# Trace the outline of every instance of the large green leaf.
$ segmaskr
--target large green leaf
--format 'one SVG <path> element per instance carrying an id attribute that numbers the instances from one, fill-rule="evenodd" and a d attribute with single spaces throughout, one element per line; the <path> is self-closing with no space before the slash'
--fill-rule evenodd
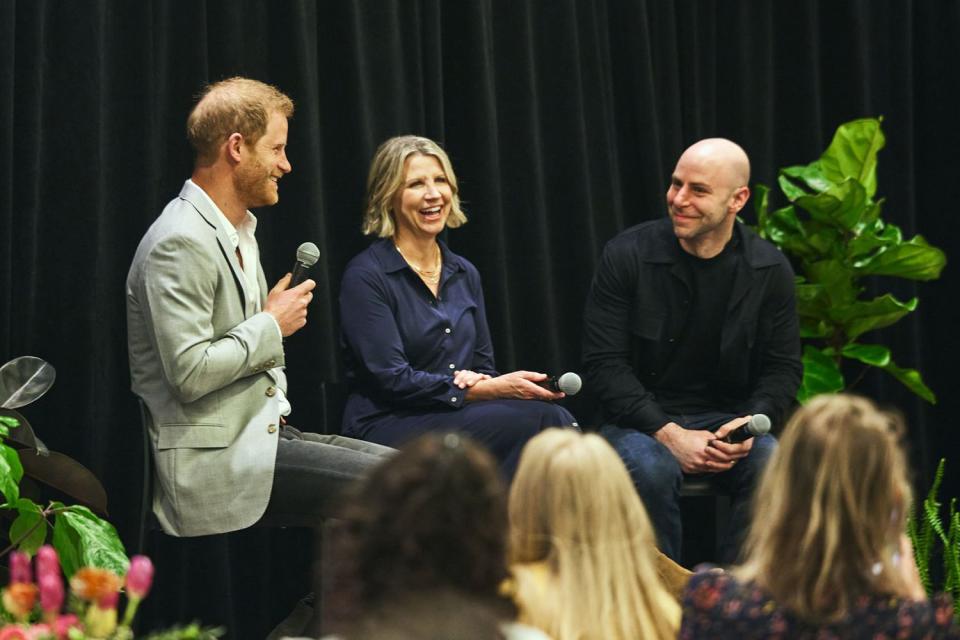
<path id="1" fill-rule="evenodd" d="M 884 366 L 879 367 L 894 377 L 914 393 L 932 404 L 936 404 L 936 397 L 932 390 L 924 383 L 919 372 L 913 369 L 904 369 L 899 367 L 891 361 Z"/>
<path id="2" fill-rule="evenodd" d="M 885 224 L 877 219 L 873 223 L 864 226 L 856 237 L 850 240 L 847 246 L 847 256 L 852 259 L 863 258 L 878 248 L 885 247 L 902 243 L 902 232 L 895 224 Z"/>
<path id="3" fill-rule="evenodd" d="M 803 368 L 803 379 L 797 395 L 798 401 L 802 403 L 817 395 L 825 393 L 834 393 L 844 390 L 844 378 L 835 361 L 819 349 L 810 345 L 806 345 L 802 356 Z"/>
<path id="4" fill-rule="evenodd" d="M 820 158 L 819 167 L 826 179 L 838 183 L 850 177 L 862 185 L 868 198 L 872 198 L 876 192 L 877 186 L 876 173 L 878 152 L 885 146 L 885 138 L 881 128 L 881 119 L 865 118 L 843 124 L 838 128 L 830 145 Z"/>
<path id="5" fill-rule="evenodd" d="M 853 180 L 846 180 L 814 195 L 806 195 L 796 198 L 795 204 L 808 212 L 813 219 L 823 223 L 839 227 L 845 230 L 852 230 L 861 220 L 869 206 L 868 198 L 863 185 Z"/>
<path id="6" fill-rule="evenodd" d="M 858 360 L 871 366 L 882 367 L 886 365 L 890 362 L 890 351 L 887 347 L 880 345 L 869 345 L 854 343 L 849 343 L 842 348 L 841 353 L 845 357 Z"/>
<path id="7" fill-rule="evenodd" d="M 835 306 L 852 303 L 860 292 L 854 284 L 854 271 L 842 261 L 837 259 L 826 259 L 806 265 L 806 275 L 810 284 L 818 284 L 822 286 L 823 290 L 829 301 L 830 306 Z"/>
<path id="8" fill-rule="evenodd" d="M 938 278 L 947 261 L 944 252 L 938 248 L 930 246 L 923 237 L 918 235 L 906 242 L 881 250 L 869 257 L 854 263 L 855 268 L 862 274 L 895 276 L 915 280 L 930 280 Z"/>
<path id="9" fill-rule="evenodd" d="M 79 536 L 65 518 L 55 517 L 54 521 L 53 544 L 57 552 L 64 575 L 69 579 L 77 570 L 83 566 L 81 558 Z M 55 509 L 64 509 L 64 504 L 55 501 L 51 506 Z"/>
<path id="10" fill-rule="evenodd" d="M 19 549 L 33 556 L 46 539 L 47 533 L 47 523 L 40 507 L 28 499 L 18 499 L 17 505 L 18 516 L 10 526 L 9 535 L 11 544 L 17 544 Z"/>
<path id="11" fill-rule="evenodd" d="M 915 310 L 918 302 L 917 298 L 913 298 L 903 303 L 890 294 L 885 294 L 870 301 L 865 302 L 859 301 L 844 305 L 835 306 L 826 313 L 832 321 L 842 326 L 848 339 L 854 340 L 864 333 L 891 325 L 907 314 Z"/>
<path id="12" fill-rule="evenodd" d="M 72 531 L 71 540 L 75 540 L 78 560 L 81 566 L 89 566 L 107 569 L 119 575 L 125 575 L 129 562 L 122 543 L 113 525 L 95 515 L 90 509 L 80 506 L 70 506 L 58 511 L 56 515 L 55 536 L 56 541 L 56 526 L 60 526 L 61 522 Z"/>
<path id="13" fill-rule="evenodd" d="M 779 173 L 778 180 L 782 190 L 791 202 L 808 193 L 818 193 L 824 191 L 830 187 L 832 183 L 825 178 L 818 161 L 807 165 L 801 165 L 783 168 Z M 807 189 L 800 187 L 798 183 L 805 185 Z"/>
<path id="14" fill-rule="evenodd" d="M 15 504 L 19 497 L 19 484 L 23 474 L 23 469 L 17 452 L 6 444 L 0 443 L 0 493 L 2 493 L 8 504 Z"/>

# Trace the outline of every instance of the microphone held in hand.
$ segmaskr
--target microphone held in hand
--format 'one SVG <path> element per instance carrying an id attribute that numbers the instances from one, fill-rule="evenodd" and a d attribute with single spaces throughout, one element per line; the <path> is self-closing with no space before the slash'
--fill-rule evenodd
<path id="1" fill-rule="evenodd" d="M 297 249 L 296 261 L 291 271 L 292 277 L 288 288 L 293 288 L 306 280 L 308 271 L 318 261 L 320 254 L 318 247 L 313 242 L 304 242 Z"/>
<path id="2" fill-rule="evenodd" d="M 568 372 L 558 376 L 551 376 L 539 384 L 548 389 L 555 392 L 562 392 L 569 396 L 575 395 L 581 390 L 582 384 L 582 380 L 578 374 L 572 372 Z"/>
<path id="3" fill-rule="evenodd" d="M 735 429 L 722 439 L 725 442 L 733 444 L 741 443 L 750 438 L 766 434 L 770 431 L 771 423 L 769 417 L 763 414 L 754 414 L 748 422 Z"/>

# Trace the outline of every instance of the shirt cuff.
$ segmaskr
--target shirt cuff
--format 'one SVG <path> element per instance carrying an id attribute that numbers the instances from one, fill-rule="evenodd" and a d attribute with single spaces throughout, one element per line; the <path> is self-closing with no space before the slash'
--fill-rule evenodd
<path id="1" fill-rule="evenodd" d="M 465 397 L 467 392 L 466 388 L 462 389 L 455 385 L 451 382 L 447 390 L 441 400 L 446 404 L 452 408 L 459 408 L 463 406 L 465 402 Z"/>

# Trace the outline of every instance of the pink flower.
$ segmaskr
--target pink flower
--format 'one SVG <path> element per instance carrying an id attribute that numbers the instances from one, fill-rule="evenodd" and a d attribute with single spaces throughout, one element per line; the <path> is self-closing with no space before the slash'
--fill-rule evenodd
<path id="1" fill-rule="evenodd" d="M 53 547 L 49 545 L 44 545 L 39 548 L 36 555 L 36 570 L 38 578 L 48 574 L 53 574 L 60 575 L 60 567 L 57 554 Z"/>
<path id="2" fill-rule="evenodd" d="M 11 584 L 16 583 L 28 583 L 32 582 L 32 578 L 29 555 L 21 551 L 15 551 L 10 553 L 9 566 L 10 580 Z"/>
<path id="3" fill-rule="evenodd" d="M 47 572 L 40 575 L 38 582 L 40 594 L 41 609 L 48 614 L 58 614 L 63 604 L 65 595 L 63 582 L 58 573 Z"/>
<path id="4" fill-rule="evenodd" d="M 24 628 L 16 625 L 7 625 L 0 629 L 0 640 L 28 640 Z"/>
<path id="5" fill-rule="evenodd" d="M 46 640 L 50 638 L 54 635 L 54 630 L 47 624 L 39 623 L 31 625 L 27 631 L 27 637 L 31 640 Z"/>
<path id="6" fill-rule="evenodd" d="M 66 638 L 70 629 L 75 628 L 82 629 L 82 626 L 76 614 L 66 614 L 58 617 L 53 626 L 55 634 L 58 639 Z"/>
<path id="7" fill-rule="evenodd" d="M 30 640 L 24 628 L 16 625 L 7 625 L 0 629 L 0 640 Z"/>
<path id="8" fill-rule="evenodd" d="M 99 608 L 105 610 L 116 609 L 119 601 L 119 592 L 114 591 L 106 594 L 97 601 Z"/>
<path id="9" fill-rule="evenodd" d="M 131 558 L 129 569 L 126 576 L 126 588 L 128 595 L 132 598 L 143 599 L 148 593 L 151 587 L 154 573 L 154 567 L 151 561 L 148 557 L 142 555 L 138 555 Z"/>

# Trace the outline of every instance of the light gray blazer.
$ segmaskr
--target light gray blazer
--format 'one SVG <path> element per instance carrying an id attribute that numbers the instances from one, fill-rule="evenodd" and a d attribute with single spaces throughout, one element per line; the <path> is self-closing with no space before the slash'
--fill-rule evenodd
<path id="1" fill-rule="evenodd" d="M 282 338 L 274 320 L 265 311 L 247 316 L 244 302 L 246 284 L 235 251 L 218 221 L 218 216 L 198 186 L 188 181 L 144 235 L 133 260 L 126 283 L 128 338 L 132 391 L 145 401 L 150 417 L 149 432 L 156 462 L 153 510 L 165 532 L 178 536 L 208 535 L 240 529 L 253 524 L 264 514 L 271 492 L 279 430 L 279 406 L 276 387 L 286 390 L 286 378 L 278 368 L 284 365 Z M 257 265 L 262 297 L 268 290 L 261 266 Z"/>

